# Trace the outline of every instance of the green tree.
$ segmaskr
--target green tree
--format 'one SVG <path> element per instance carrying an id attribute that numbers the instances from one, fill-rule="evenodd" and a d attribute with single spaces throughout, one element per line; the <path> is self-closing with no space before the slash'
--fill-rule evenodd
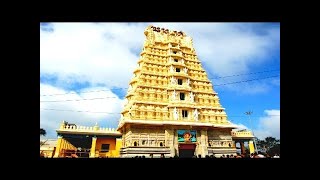
<path id="1" fill-rule="evenodd" d="M 46 136 L 46 130 L 42 128 L 40 128 L 40 136 Z"/>
<path id="2" fill-rule="evenodd" d="M 280 155 L 280 144 L 277 144 L 275 145 L 266 152 L 271 156 L 274 156 L 275 154 Z"/>
<path id="3" fill-rule="evenodd" d="M 256 144 L 259 149 L 266 149 L 267 153 L 271 156 L 273 156 L 275 154 L 280 154 L 280 139 L 277 139 L 273 137 L 267 137 L 263 140 L 260 140 L 258 139 Z"/>
<path id="4" fill-rule="evenodd" d="M 265 140 L 261 140 L 257 138 L 256 143 L 258 149 L 262 149 L 266 148 L 267 144 Z"/>
<path id="5" fill-rule="evenodd" d="M 40 128 L 40 136 L 46 136 L 46 130 L 42 128 Z M 40 147 L 46 143 L 48 141 L 46 140 L 44 141 L 40 141 Z"/>
<path id="6" fill-rule="evenodd" d="M 265 140 L 267 145 L 269 149 L 276 145 L 281 141 L 276 139 L 277 138 L 271 137 L 266 137 Z"/>

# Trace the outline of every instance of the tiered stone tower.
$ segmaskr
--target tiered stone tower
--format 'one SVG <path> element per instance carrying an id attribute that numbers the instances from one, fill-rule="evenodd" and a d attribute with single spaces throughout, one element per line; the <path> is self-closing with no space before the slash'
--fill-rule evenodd
<path id="1" fill-rule="evenodd" d="M 126 98 L 126 103 L 119 123 L 118 130 L 122 132 L 122 148 L 120 152 L 121 157 L 143 156 L 152 157 L 162 156 L 169 157 L 177 156 L 184 157 L 196 155 L 204 157 L 207 155 L 236 154 L 236 149 L 231 136 L 231 131 L 234 126 L 227 120 L 227 116 L 219 101 L 217 94 L 214 90 L 211 82 L 197 57 L 193 44 L 192 39 L 183 32 L 179 32 L 157 27 L 149 26 L 144 31 L 146 38 L 137 67 L 134 71 L 134 76 L 130 82 Z M 188 139 L 188 132 L 192 138 Z"/>

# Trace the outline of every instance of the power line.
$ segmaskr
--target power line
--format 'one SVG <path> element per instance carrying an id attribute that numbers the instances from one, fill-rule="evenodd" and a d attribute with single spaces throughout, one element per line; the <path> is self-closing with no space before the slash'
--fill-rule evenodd
<path id="1" fill-rule="evenodd" d="M 224 76 L 213 78 L 207 78 L 210 79 L 218 79 L 230 77 L 239 76 L 254 74 L 264 73 L 265 72 L 279 71 L 281 70 L 266 70 L 268 71 L 263 71 L 250 73 L 244 74 L 239 74 Z M 110 89 L 97 90 L 93 91 L 85 91 L 81 92 L 82 94 L 85 93 L 99 92 L 104 91 L 118 90 L 125 89 L 129 89 L 127 88 L 112 88 Z M 76 94 L 80 92 L 68 92 L 70 93 L 56 94 L 44 94 L 39 96 L 57 96 L 69 94 Z"/>
<path id="2" fill-rule="evenodd" d="M 41 109 L 40 107 L 40 110 L 45 110 L 60 111 L 75 112 L 79 112 L 94 113 L 98 113 L 113 114 L 122 114 L 120 113 L 103 112 L 98 112 L 86 111 L 82 111 L 68 110 L 54 109 Z"/>
<path id="3" fill-rule="evenodd" d="M 226 115 L 229 117 L 247 117 L 244 115 L 240 115 L 232 116 Z M 270 116 L 281 116 L 279 115 L 267 115 Z M 250 116 L 253 117 L 262 117 L 260 116 Z"/>
<path id="4" fill-rule="evenodd" d="M 56 96 L 60 95 L 73 94 L 77 94 L 77 92 L 68 92 L 70 93 L 56 94 L 49 94 L 39 95 L 42 96 Z M 88 91 L 80 92 L 83 93 L 87 93 L 96 92 L 107 91 L 111 91 L 111 89 L 107 89 L 109 90 L 102 90 Z"/>
<path id="5" fill-rule="evenodd" d="M 60 102 L 71 101 L 75 101 L 90 100 L 104 99 L 113 98 L 117 98 L 115 97 L 102 97 L 104 98 L 99 98 L 85 99 L 74 99 L 62 100 L 48 101 L 40 101 L 40 103 L 43 102 Z"/>
<path id="6" fill-rule="evenodd" d="M 274 69 L 276 70 L 270 70 L 257 72 L 242 74 L 230 75 L 218 77 L 212 78 L 208 78 L 211 79 L 216 79 L 225 78 L 239 76 L 247 75 L 258 74 L 268 72 L 281 71 L 278 69 Z"/>
<path id="7" fill-rule="evenodd" d="M 44 108 L 39 110 L 45 110 L 60 111 L 74 112 L 78 112 L 93 113 L 97 113 L 112 114 L 122 114 L 120 113 L 103 112 L 99 112 L 87 111 L 83 111 L 69 110 L 53 109 L 48 109 Z M 226 115 L 229 117 L 247 117 L 244 115 L 232 115 L 234 116 L 230 115 Z M 266 115 L 263 115 L 259 116 L 251 116 L 254 117 L 259 117 L 264 116 Z M 267 115 L 270 116 L 281 116 L 279 115 Z"/>
<path id="8" fill-rule="evenodd" d="M 241 83 L 253 81 L 258 80 L 266 79 L 275 77 L 279 77 L 279 75 L 275 75 L 277 76 L 272 76 L 261 78 L 246 80 L 242 81 L 238 81 L 234 82 L 221 84 L 215 85 L 213 86 L 219 86 L 233 84 Z"/>
<path id="9" fill-rule="evenodd" d="M 258 80 L 271 78 L 275 77 L 279 77 L 279 75 L 275 76 L 272 76 L 261 78 L 247 80 L 241 81 L 232 82 L 223 84 L 213 85 L 216 86 L 221 86 L 225 85 L 234 84 L 248 82 Z M 40 103 L 43 102 L 59 102 L 74 101 L 90 100 L 103 99 L 114 98 L 118 98 L 116 97 L 105 97 L 101 98 L 96 98 L 86 99 L 68 100 L 62 100 L 46 101 L 40 101 Z M 101 89 L 100 91 L 102 91 Z"/>

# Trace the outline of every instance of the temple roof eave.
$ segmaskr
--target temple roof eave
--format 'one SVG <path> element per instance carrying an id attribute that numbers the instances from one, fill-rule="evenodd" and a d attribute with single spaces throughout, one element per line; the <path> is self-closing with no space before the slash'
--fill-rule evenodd
<path id="1" fill-rule="evenodd" d="M 119 125 L 117 129 L 117 130 L 121 129 L 124 124 L 137 124 L 154 125 L 183 125 L 200 126 L 212 127 L 223 128 L 230 128 L 234 129 L 238 127 L 237 125 L 231 124 L 215 124 L 203 122 L 195 122 L 177 121 L 163 121 L 141 120 L 123 120 Z"/>
<path id="2" fill-rule="evenodd" d="M 121 136 L 121 132 L 102 132 L 96 131 L 98 132 L 90 131 L 79 131 L 69 130 L 65 130 L 57 129 L 56 132 L 60 134 L 77 134 L 81 135 L 79 134 L 84 135 L 84 134 L 87 135 L 101 135 L 116 136 Z"/>
<path id="3" fill-rule="evenodd" d="M 254 136 L 250 136 L 242 137 L 232 136 L 232 139 L 235 140 L 241 140 L 254 139 L 255 137 Z"/>

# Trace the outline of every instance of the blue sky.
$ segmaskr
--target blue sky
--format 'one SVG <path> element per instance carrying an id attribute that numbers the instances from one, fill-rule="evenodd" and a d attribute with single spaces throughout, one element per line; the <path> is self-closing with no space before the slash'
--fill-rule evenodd
<path id="1" fill-rule="evenodd" d="M 40 126 L 47 130 L 47 138 L 56 138 L 55 132 L 62 120 L 83 125 L 92 126 L 97 122 L 100 126 L 116 128 L 119 119 L 128 85 L 134 70 L 137 66 L 137 62 L 145 39 L 143 32 L 148 25 L 152 25 L 180 31 L 181 30 L 193 38 L 193 42 L 197 55 L 213 84 L 214 89 L 218 94 L 221 104 L 225 108 L 229 120 L 243 128 L 252 128 L 259 138 L 270 136 L 280 138 L 280 23 L 40 23 Z M 249 110 L 253 112 L 250 123 L 247 116 L 243 113 Z M 103 98 L 105 99 L 85 100 L 82 99 Z M 237 83 L 243 81 L 248 82 Z"/>

